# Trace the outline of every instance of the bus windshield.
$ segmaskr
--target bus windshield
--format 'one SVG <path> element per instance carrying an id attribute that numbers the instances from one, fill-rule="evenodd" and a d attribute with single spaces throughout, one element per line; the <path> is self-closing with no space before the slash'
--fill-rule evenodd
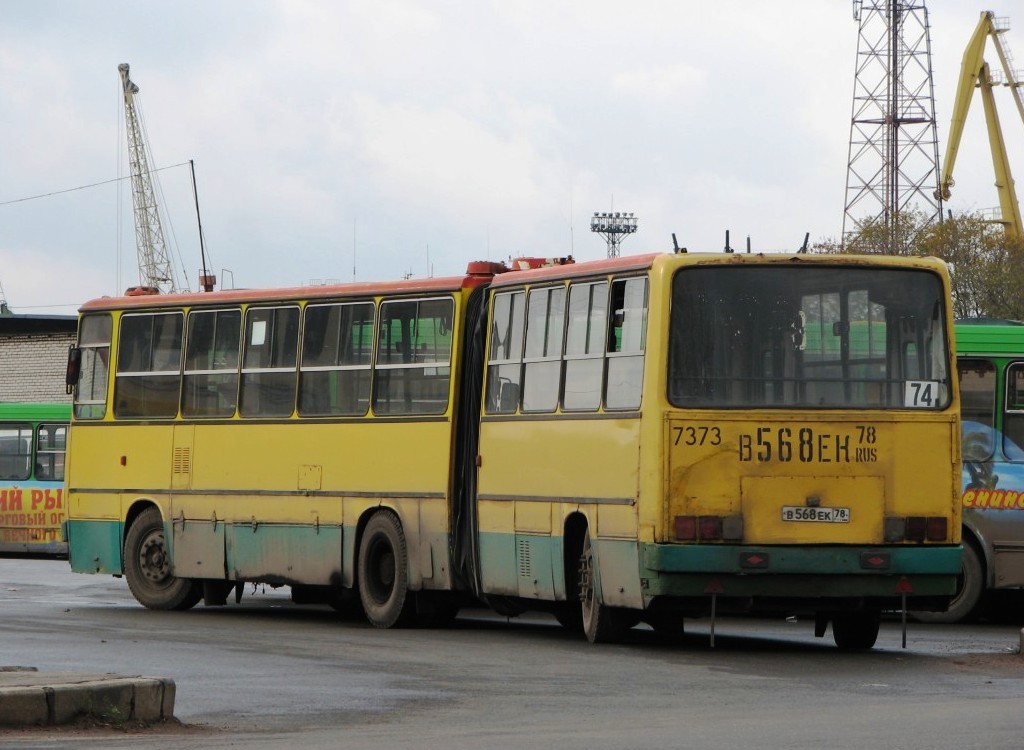
<path id="1" fill-rule="evenodd" d="M 668 400 L 677 407 L 943 409 L 950 403 L 947 341 L 944 326 L 943 288 L 939 277 L 929 271 L 910 269 L 851 268 L 838 266 L 804 267 L 701 266 L 679 269 L 673 280 L 669 348 Z"/>

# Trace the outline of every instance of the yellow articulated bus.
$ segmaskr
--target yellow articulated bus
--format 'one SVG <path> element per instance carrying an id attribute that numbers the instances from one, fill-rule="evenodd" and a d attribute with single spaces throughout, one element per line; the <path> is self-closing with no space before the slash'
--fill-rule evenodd
<path id="1" fill-rule="evenodd" d="M 844 648 L 871 648 L 885 609 L 942 610 L 955 591 L 960 565 L 959 421 L 947 277 L 941 262 L 917 258 L 680 253 L 576 263 L 562 259 L 470 264 L 464 277 L 307 288 L 99 299 L 85 304 L 68 370 L 75 396 L 67 468 L 69 558 L 75 571 L 124 575 L 139 602 L 159 610 L 223 603 L 247 581 L 291 586 L 294 600 L 361 609 L 375 627 L 444 622 L 467 602 L 482 602 L 505 614 L 544 609 L 594 642 L 615 641 L 640 621 L 660 630 L 681 632 L 684 618 L 734 612 L 806 616 Z"/>

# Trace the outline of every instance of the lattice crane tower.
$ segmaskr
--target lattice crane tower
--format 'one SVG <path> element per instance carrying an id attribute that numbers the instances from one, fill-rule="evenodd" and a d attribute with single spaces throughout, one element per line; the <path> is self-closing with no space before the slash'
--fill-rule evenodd
<path id="1" fill-rule="evenodd" d="M 864 222 L 882 222 L 887 229 L 889 252 L 897 252 L 897 216 L 914 209 L 922 211 L 932 221 L 942 221 L 942 198 L 934 196 L 940 178 L 928 15 L 924 0 L 853 0 L 854 19 L 860 24 L 851 123 L 843 231 L 844 244 Z"/>
<path id="2" fill-rule="evenodd" d="M 129 79 L 129 64 L 123 63 L 118 66 L 123 88 L 127 139 L 131 178 L 140 282 L 143 286 L 155 288 L 161 292 L 174 292 L 179 290 L 165 242 L 149 165 L 147 144 L 143 136 L 143 122 L 134 99 L 140 88 Z"/>

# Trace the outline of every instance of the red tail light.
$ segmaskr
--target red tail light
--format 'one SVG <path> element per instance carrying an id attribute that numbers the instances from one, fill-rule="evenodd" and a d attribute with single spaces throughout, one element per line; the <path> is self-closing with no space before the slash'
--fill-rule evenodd
<path id="1" fill-rule="evenodd" d="M 938 516 L 920 517 L 922 516 L 894 517 L 886 517 L 884 526 L 885 542 L 892 543 L 905 541 L 918 542 L 942 542 L 947 540 L 949 535 L 948 518 Z"/>
<path id="2" fill-rule="evenodd" d="M 925 517 L 910 516 L 906 518 L 905 539 L 908 541 L 913 541 L 922 542 L 926 539 L 927 521 Z"/>
<path id="3" fill-rule="evenodd" d="M 721 516 L 699 516 L 698 521 L 699 539 L 703 541 L 721 540 L 723 535 L 722 520 Z"/>
<path id="4" fill-rule="evenodd" d="M 694 516 L 675 516 L 673 523 L 673 534 L 675 539 L 682 541 L 695 541 L 697 537 L 697 518 Z"/>
<path id="5" fill-rule="evenodd" d="M 673 517 L 673 538 L 678 541 L 740 541 L 743 537 L 743 519 L 741 515 L 723 516 L 710 515 L 702 516 L 696 516 L 686 515 Z"/>
<path id="6" fill-rule="evenodd" d="M 928 517 L 926 524 L 926 537 L 928 541 L 945 541 L 948 537 L 947 519 L 944 517 Z"/>

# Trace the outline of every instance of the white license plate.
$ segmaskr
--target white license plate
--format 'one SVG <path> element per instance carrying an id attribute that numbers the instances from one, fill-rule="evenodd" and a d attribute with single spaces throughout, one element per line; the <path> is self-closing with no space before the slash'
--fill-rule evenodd
<path id="1" fill-rule="evenodd" d="M 818 507 L 796 506 L 783 506 L 781 510 L 782 521 L 796 522 L 850 523 L 850 509 L 845 507 Z"/>

